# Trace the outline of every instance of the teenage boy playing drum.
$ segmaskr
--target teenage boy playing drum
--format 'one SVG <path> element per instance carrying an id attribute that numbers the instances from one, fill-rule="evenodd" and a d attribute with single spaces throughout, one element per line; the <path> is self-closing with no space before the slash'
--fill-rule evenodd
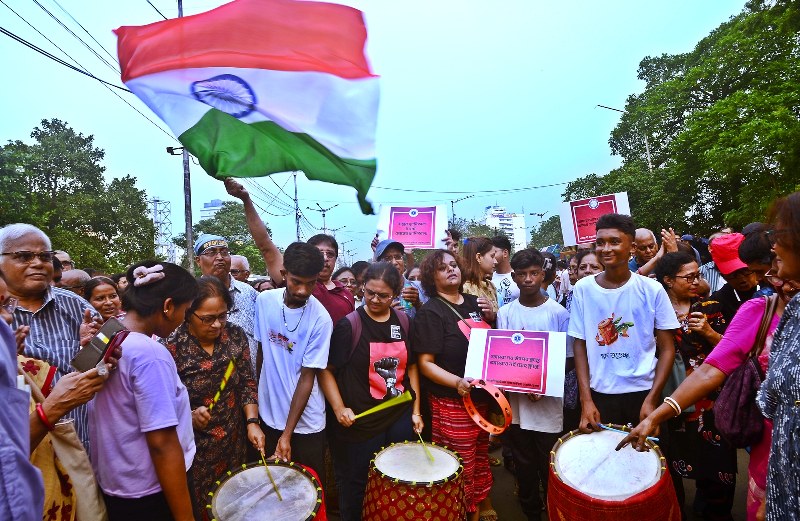
<path id="1" fill-rule="evenodd" d="M 546 503 L 549 457 L 549 452 L 555 444 L 563 428 L 563 398 L 521 393 L 509 393 L 509 401 L 512 409 L 513 423 L 508 432 L 519 488 L 519 498 L 523 511 L 529 519 L 538 521 Z M 553 262 L 534 249 L 525 249 L 514 254 L 510 262 L 513 281 L 519 289 L 519 298 L 499 308 L 496 325 L 500 329 L 540 331 L 567 332 L 570 316 L 566 309 L 542 292 L 541 288 L 547 272 L 546 265 Z M 572 337 L 568 337 L 566 355 L 568 359 L 567 370 L 572 370 Z M 540 484 L 544 492 L 544 501 L 539 495 Z"/>
<path id="2" fill-rule="evenodd" d="M 598 431 L 600 422 L 636 425 L 661 404 L 661 393 L 673 364 L 675 350 L 672 332 L 679 324 L 666 292 L 658 282 L 630 271 L 627 265 L 634 249 L 635 226 L 629 215 L 607 214 L 600 217 L 596 224 L 596 252 L 606 271 L 579 280 L 573 291 L 568 334 L 574 338 L 574 360 L 578 379 L 582 413 L 579 427 L 584 432 Z"/>
<path id="3" fill-rule="evenodd" d="M 262 292 L 257 297 L 255 315 L 255 337 L 260 343 L 258 356 L 259 392 L 258 401 L 260 418 L 265 425 L 266 453 L 272 459 L 298 462 L 313 469 L 319 476 L 324 476 L 325 418 L 325 401 L 316 381 L 317 372 L 327 366 L 330 342 L 333 326 L 330 316 L 321 303 L 312 295 L 324 263 L 323 255 L 314 245 L 296 242 L 287 247 L 283 255 L 284 268 L 281 274 L 286 283 L 286 288 Z"/>

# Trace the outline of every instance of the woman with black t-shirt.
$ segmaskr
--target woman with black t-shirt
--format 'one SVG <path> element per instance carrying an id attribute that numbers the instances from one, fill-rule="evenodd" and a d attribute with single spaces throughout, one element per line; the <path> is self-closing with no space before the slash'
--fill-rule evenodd
<path id="1" fill-rule="evenodd" d="M 463 293 L 461 268 L 456 258 L 445 250 L 437 250 L 424 259 L 420 267 L 420 279 L 424 292 L 431 297 L 417 312 L 414 325 L 413 345 L 430 403 L 432 438 L 433 442 L 444 445 L 456 451 L 463 460 L 465 501 L 470 521 L 495 521 L 497 516 L 491 505 L 489 494 L 492 483 L 488 454 L 489 434 L 478 426 L 471 418 L 464 407 L 463 396 L 470 392 L 470 381 L 464 377 L 469 335 L 471 328 L 489 328 L 483 317 L 476 296 Z M 475 404 L 481 414 L 486 417 L 488 405 L 485 401 Z"/>
<path id="2" fill-rule="evenodd" d="M 335 442 L 331 446 L 339 495 L 340 518 L 344 521 L 360 520 L 370 461 L 378 450 L 389 444 L 413 439 L 423 428 L 419 399 L 419 379 L 409 340 L 409 323 L 407 317 L 394 311 L 390 306 L 402 289 L 402 277 L 395 267 L 386 261 L 370 265 L 364 276 L 364 305 L 338 322 L 332 334 L 328 367 L 319 373 L 319 382 L 336 420 L 327 423 Z M 414 402 L 391 407 L 356 420 L 354 416 L 400 394 L 409 389 L 415 397 Z M 360 335 L 354 340 L 354 336 L 360 328 Z"/>

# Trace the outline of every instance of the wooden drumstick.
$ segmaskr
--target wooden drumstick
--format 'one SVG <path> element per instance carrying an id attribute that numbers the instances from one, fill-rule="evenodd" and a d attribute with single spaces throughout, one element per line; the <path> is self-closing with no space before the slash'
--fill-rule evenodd
<path id="1" fill-rule="evenodd" d="M 270 470 L 265 460 L 265 455 L 262 449 L 261 454 L 261 459 L 263 464 L 265 468 L 270 481 L 275 491 L 279 501 L 282 501 L 282 497 L 280 493 L 276 483 L 274 480 Z"/>

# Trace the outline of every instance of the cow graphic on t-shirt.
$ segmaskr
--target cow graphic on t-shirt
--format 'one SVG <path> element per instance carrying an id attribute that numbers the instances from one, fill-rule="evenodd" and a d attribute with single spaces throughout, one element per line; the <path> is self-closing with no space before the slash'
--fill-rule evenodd
<path id="1" fill-rule="evenodd" d="M 386 393 L 383 399 L 393 398 L 403 393 L 395 387 L 397 380 L 397 369 L 399 362 L 398 358 L 390 357 L 384 357 L 374 362 L 373 366 L 376 373 L 382 377 L 385 381 L 386 389 Z"/>
<path id="2" fill-rule="evenodd" d="M 622 322 L 622 317 L 616 318 L 614 313 L 612 313 L 611 317 L 603 320 L 598 324 L 598 333 L 595 339 L 600 346 L 607 346 L 612 344 L 617 341 L 620 336 L 624 337 L 628 337 L 627 331 L 630 327 L 634 327 L 634 322 Z"/>

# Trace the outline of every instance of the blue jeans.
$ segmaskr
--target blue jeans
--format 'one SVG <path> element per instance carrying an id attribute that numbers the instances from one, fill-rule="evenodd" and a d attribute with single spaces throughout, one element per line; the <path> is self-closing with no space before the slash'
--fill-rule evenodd
<path id="1" fill-rule="evenodd" d="M 369 465 L 376 452 L 392 443 L 396 443 L 416 439 L 413 429 L 411 416 L 412 408 L 408 407 L 406 412 L 385 431 L 365 441 L 355 442 L 338 441 L 331 443 L 331 451 L 334 461 L 334 471 L 339 492 L 340 521 L 361 521 L 362 509 L 368 477 Z"/>

